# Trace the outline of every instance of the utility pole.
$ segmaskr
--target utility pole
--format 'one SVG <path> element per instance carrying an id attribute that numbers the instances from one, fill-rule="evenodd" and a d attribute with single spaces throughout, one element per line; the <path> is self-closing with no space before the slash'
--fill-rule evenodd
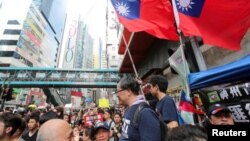
<path id="1" fill-rule="evenodd" d="M 3 96 L 5 88 L 4 87 L 6 79 L 5 81 L 4 79 L 1 87 L 1 96 L 0 94 L 1 107 L 0 109 L 3 109 L 4 107 L 5 99 L 3 99 Z"/>

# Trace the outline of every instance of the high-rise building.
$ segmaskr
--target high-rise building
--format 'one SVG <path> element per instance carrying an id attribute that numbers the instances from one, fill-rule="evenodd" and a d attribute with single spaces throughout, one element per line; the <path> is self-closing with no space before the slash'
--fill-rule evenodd
<path id="1" fill-rule="evenodd" d="M 56 67 L 56 56 L 59 44 L 58 39 L 56 39 L 52 29 L 50 25 L 49 20 L 44 17 L 41 13 L 36 5 L 30 0 L 4 0 L 2 4 L 0 16 L 1 23 L 0 24 L 0 61 L 1 66 L 25 66 L 48 67 Z"/>
<path id="2" fill-rule="evenodd" d="M 83 64 L 83 68 L 93 68 L 93 43 L 94 45 L 93 39 L 90 35 L 88 31 L 88 26 L 86 26 L 85 38 L 83 39 L 84 41 L 84 49 Z"/>
<path id="3" fill-rule="evenodd" d="M 106 50 L 102 50 L 101 55 L 101 68 L 106 69 L 108 68 L 107 63 L 107 54 Z"/>
<path id="4" fill-rule="evenodd" d="M 47 22 L 48 22 L 49 26 L 55 35 L 55 39 L 59 42 L 57 43 L 61 43 L 62 38 L 64 30 L 65 22 L 66 18 L 66 14 L 67 0 L 33 0 L 33 2 L 39 10 L 44 17 Z"/>
<path id="5" fill-rule="evenodd" d="M 8 66 L 29 67 L 57 67 L 57 55 L 60 48 L 64 26 L 66 14 L 66 0 L 24 0 L 5 0 L 0 2 L 0 66 L 10 67 Z M 35 99 L 32 100 L 36 101 Z"/>
<path id="6" fill-rule="evenodd" d="M 73 64 L 73 68 L 79 68 L 79 69 L 83 68 L 83 64 L 84 48 L 84 43 L 86 42 L 84 42 L 86 30 L 86 26 L 83 21 L 79 21 L 78 25 L 78 29 L 76 42 L 75 49 L 75 56 Z"/>
<path id="7" fill-rule="evenodd" d="M 55 60 L 58 67 L 60 56 L 62 54 L 60 54 L 62 46 L 62 39 L 64 31 L 66 19 L 66 12 L 67 4 L 67 0 L 33 0 L 33 2 L 39 10 L 47 22 L 49 26 L 47 27 L 50 32 L 51 35 L 53 35 L 53 37 L 57 43 L 57 49 L 56 60 Z"/>
<path id="8" fill-rule="evenodd" d="M 94 39 L 93 54 L 93 68 L 97 69 L 101 68 L 101 50 L 102 52 L 101 40 L 99 39 Z"/>
<path id="9" fill-rule="evenodd" d="M 116 14 L 111 3 L 112 2 L 108 2 L 107 9 L 107 17 L 106 15 L 107 21 L 107 44 L 106 42 L 107 50 L 107 64 L 108 68 L 118 68 L 122 58 L 121 57 L 118 53 L 118 44 L 120 40 L 120 34 L 122 34 L 122 30 L 121 26 L 118 21 Z"/>

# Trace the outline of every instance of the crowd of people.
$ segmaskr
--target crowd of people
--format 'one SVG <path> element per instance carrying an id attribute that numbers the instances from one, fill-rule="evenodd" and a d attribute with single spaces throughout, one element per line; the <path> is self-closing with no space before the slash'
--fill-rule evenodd
<path id="1" fill-rule="evenodd" d="M 81 109 L 73 115 L 66 113 L 63 107 L 54 107 L 48 106 L 45 110 L 40 110 L 33 108 L 26 110 L 13 112 L 12 110 L 0 112 L 0 141 L 119 141 L 161 141 L 165 140 L 172 141 L 191 140 L 195 141 L 202 140 L 207 140 L 207 136 L 205 128 L 207 124 L 199 125 L 181 125 L 178 119 L 177 108 L 173 98 L 165 93 L 168 86 L 168 82 L 166 78 L 160 75 L 155 75 L 150 78 L 147 85 L 150 87 L 150 92 L 155 99 L 151 100 L 146 100 L 140 93 L 141 82 L 130 76 L 125 76 L 118 82 L 116 94 L 120 104 L 124 107 L 118 109 L 112 108 L 101 109 L 96 106 L 91 106 L 85 109 Z M 206 123 L 217 125 L 233 125 L 234 121 L 231 112 L 226 106 L 219 104 L 214 104 L 209 107 Z M 145 104 L 145 103 L 150 106 L 139 106 Z"/>
<path id="2" fill-rule="evenodd" d="M 45 109 L 30 109 L 18 111 L 13 111 L 10 109 L 0 112 L 0 141 L 50 141 L 85 141 L 102 140 L 104 131 L 106 131 L 102 129 L 108 129 L 108 138 L 113 141 L 118 141 L 121 135 L 122 119 L 122 115 L 121 111 L 109 108 L 101 109 L 102 108 L 93 107 L 85 109 L 86 110 L 80 109 L 79 111 L 72 115 L 65 112 L 64 108 L 59 106 L 54 108 L 49 106 Z M 98 115 L 102 116 L 99 118 L 94 118 L 99 116 Z"/>

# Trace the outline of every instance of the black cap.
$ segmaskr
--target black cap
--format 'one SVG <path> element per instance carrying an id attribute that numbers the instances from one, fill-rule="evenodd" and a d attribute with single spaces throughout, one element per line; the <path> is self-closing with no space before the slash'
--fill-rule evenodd
<path id="1" fill-rule="evenodd" d="M 94 134 L 96 134 L 97 130 L 101 128 L 108 130 L 109 130 L 109 127 L 107 123 L 105 122 L 97 122 L 94 127 Z"/>
<path id="2" fill-rule="evenodd" d="M 208 110 L 208 116 L 214 115 L 221 111 L 226 111 L 231 113 L 231 112 L 227 107 L 227 106 L 220 104 L 214 104 L 210 106 Z"/>

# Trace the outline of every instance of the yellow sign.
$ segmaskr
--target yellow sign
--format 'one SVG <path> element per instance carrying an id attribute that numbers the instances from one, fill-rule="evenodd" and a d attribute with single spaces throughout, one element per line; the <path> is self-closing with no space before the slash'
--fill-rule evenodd
<path id="1" fill-rule="evenodd" d="M 104 108 L 108 108 L 109 106 L 109 100 L 104 98 L 103 98 L 99 99 L 99 101 L 98 105 L 100 105 L 97 107 Z"/>
<path id="2" fill-rule="evenodd" d="M 38 107 L 34 104 L 30 104 L 28 107 L 28 108 L 33 109 L 33 110 L 37 108 Z"/>

